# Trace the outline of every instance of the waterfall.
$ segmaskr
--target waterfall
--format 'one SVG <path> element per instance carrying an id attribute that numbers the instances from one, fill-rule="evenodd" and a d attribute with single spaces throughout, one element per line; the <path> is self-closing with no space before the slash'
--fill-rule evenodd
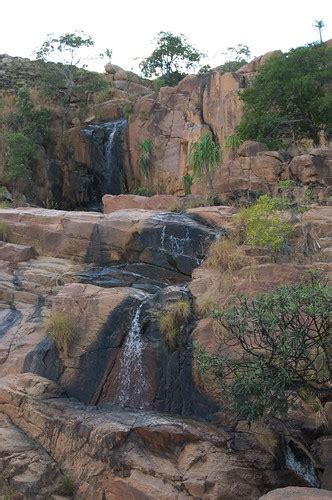
<path id="1" fill-rule="evenodd" d="M 94 177 L 94 185 L 97 198 L 101 199 L 104 194 L 120 194 L 126 192 L 126 186 L 125 175 L 123 170 L 122 137 L 123 131 L 127 123 L 126 119 L 122 119 L 111 122 L 97 123 L 90 124 L 82 130 L 89 143 L 91 167 Z"/>
<path id="2" fill-rule="evenodd" d="M 113 402 L 122 406 L 127 406 L 139 408 L 144 408 L 144 397 L 149 389 L 149 384 L 145 376 L 145 371 L 143 355 L 144 353 L 144 346 L 141 334 L 140 317 L 144 301 L 138 307 L 134 313 L 130 328 L 126 338 L 120 361 L 120 367 L 118 375 L 118 389 Z"/>
<path id="3" fill-rule="evenodd" d="M 293 448 L 291 444 L 287 442 L 286 449 L 286 467 L 295 473 L 299 477 L 303 479 L 306 483 L 313 487 L 318 488 L 320 487 L 320 483 L 316 475 L 314 468 L 312 464 L 306 456 L 301 460 L 297 457 L 295 452 L 296 446 Z"/>

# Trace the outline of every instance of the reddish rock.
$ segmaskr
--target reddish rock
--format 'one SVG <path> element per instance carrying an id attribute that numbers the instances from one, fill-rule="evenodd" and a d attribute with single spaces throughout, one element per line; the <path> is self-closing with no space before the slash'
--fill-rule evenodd
<path id="1" fill-rule="evenodd" d="M 267 146 L 265 144 L 253 141 L 245 141 L 245 142 L 241 144 L 237 150 L 237 154 L 240 156 L 248 157 L 255 156 L 259 153 L 264 152 L 268 150 Z"/>
<path id="2" fill-rule="evenodd" d="M 332 149 L 321 149 L 319 150 L 315 150 L 308 154 L 294 157 L 288 166 L 290 178 L 296 181 L 299 181 L 304 184 L 317 183 L 322 185 L 329 186 L 332 184 Z"/>
<path id="3" fill-rule="evenodd" d="M 30 246 L 21 245 L 6 243 L 0 241 L 0 260 L 3 260 L 15 263 L 29 260 L 35 257 L 34 249 Z"/>
<path id="4" fill-rule="evenodd" d="M 168 210 L 178 204 L 180 198 L 170 195 L 156 195 L 149 197 L 133 195 L 104 195 L 103 198 L 104 213 L 107 214 L 124 209 L 135 209 L 158 210 Z"/>
<path id="5" fill-rule="evenodd" d="M 300 487 L 287 487 L 285 488 L 280 488 L 270 492 L 262 496 L 259 500 L 316 500 L 316 499 L 323 500 L 332 500 L 332 492 L 318 489 L 314 488 Z"/>

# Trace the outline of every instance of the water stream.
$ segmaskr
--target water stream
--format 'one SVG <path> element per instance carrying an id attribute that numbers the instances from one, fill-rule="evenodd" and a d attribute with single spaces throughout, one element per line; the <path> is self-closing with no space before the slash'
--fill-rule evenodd
<path id="1" fill-rule="evenodd" d="M 295 473 L 299 477 L 303 479 L 306 483 L 313 487 L 318 488 L 320 487 L 320 483 L 315 472 L 315 470 L 312 464 L 307 457 L 301 458 L 297 457 L 295 449 L 292 445 L 287 442 L 286 449 L 286 467 Z"/>
<path id="2" fill-rule="evenodd" d="M 144 302 L 143 300 L 134 313 L 130 328 L 126 338 L 120 361 L 120 367 L 118 375 L 118 389 L 113 402 L 122 406 L 134 407 L 141 409 L 145 406 L 144 397 L 149 389 L 149 383 L 145 375 L 143 359 L 144 351 L 144 345 L 141 332 L 140 318 Z"/>
<path id="3" fill-rule="evenodd" d="M 123 166 L 122 141 L 123 131 L 127 124 L 126 119 L 120 119 L 110 122 L 94 123 L 90 124 L 82 130 L 89 143 L 91 167 L 94 175 L 94 183 L 97 197 L 101 198 L 105 194 L 120 194 L 126 192 L 126 181 Z"/>

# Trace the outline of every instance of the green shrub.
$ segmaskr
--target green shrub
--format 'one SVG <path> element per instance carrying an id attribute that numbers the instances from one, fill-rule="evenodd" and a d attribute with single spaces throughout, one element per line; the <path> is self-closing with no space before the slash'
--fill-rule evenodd
<path id="1" fill-rule="evenodd" d="M 293 180 L 287 179 L 286 180 L 282 180 L 278 182 L 278 188 L 282 190 L 286 190 L 294 188 L 296 184 L 295 183 Z"/>
<path id="2" fill-rule="evenodd" d="M 147 178 L 149 174 L 151 165 L 151 158 L 153 147 L 153 143 L 152 139 L 145 139 L 141 141 L 140 141 L 138 145 L 140 153 L 139 161 L 139 165 L 140 171 L 144 178 Z"/>
<path id="3" fill-rule="evenodd" d="M 190 174 L 185 174 L 183 177 L 183 183 L 185 195 L 189 195 L 191 194 L 191 190 L 193 182 L 193 176 L 189 175 Z"/>
<path id="4" fill-rule="evenodd" d="M 191 307 L 190 302 L 186 299 L 182 297 L 175 303 L 171 305 L 160 315 L 159 322 L 161 331 L 165 334 L 165 340 L 170 349 L 174 350 L 180 346 L 180 339 L 181 327 L 189 320 L 191 313 Z"/>
<path id="5" fill-rule="evenodd" d="M 215 355 L 211 356 L 200 347 L 195 350 L 195 363 L 203 373 L 211 369 L 221 386 L 223 398 L 228 399 L 233 409 L 249 422 L 259 419 L 283 418 L 298 398 L 304 399 L 304 394 L 311 393 L 318 399 L 332 396 L 330 381 L 332 376 L 331 297 L 331 289 L 318 273 L 312 273 L 300 283 L 279 287 L 272 292 L 252 298 L 240 296 L 236 306 L 225 311 L 214 312 L 213 317 L 218 320 L 228 334 L 223 340 L 223 348 L 231 347 L 236 356 Z"/>
<path id="6" fill-rule="evenodd" d="M 5 134 L 5 143 L 7 151 L 7 158 L 5 174 L 6 179 L 8 182 L 15 181 L 18 179 L 29 179 L 31 175 L 31 163 L 35 155 L 35 145 L 32 140 L 21 132 L 14 132 Z"/>
<path id="7" fill-rule="evenodd" d="M 247 208 L 242 208 L 239 213 L 235 216 L 235 220 L 244 233 L 245 242 L 250 245 L 261 246 L 276 251 L 281 251 L 293 231 L 293 226 L 286 221 L 282 211 L 289 207 L 289 201 L 284 198 L 273 198 L 267 195 L 262 195 L 255 204 Z"/>
<path id="8" fill-rule="evenodd" d="M 189 157 L 190 162 L 193 167 L 194 177 L 199 179 L 206 178 L 210 194 L 213 193 L 213 174 L 218 165 L 222 162 L 222 151 L 219 145 L 214 140 L 211 133 L 207 132 L 202 135 L 198 140 L 191 145 Z"/>
<path id="9" fill-rule="evenodd" d="M 60 351 L 64 351 L 65 356 L 67 356 L 68 346 L 70 341 L 72 340 L 76 333 L 76 327 L 72 318 L 71 318 L 66 314 L 62 312 L 53 312 L 50 316 L 47 321 L 46 328 L 46 334 L 52 338 L 56 346 Z"/>
<path id="10" fill-rule="evenodd" d="M 1 222 L 0 223 L 0 240 L 5 241 L 7 241 L 9 234 L 9 226 L 7 223 Z"/>

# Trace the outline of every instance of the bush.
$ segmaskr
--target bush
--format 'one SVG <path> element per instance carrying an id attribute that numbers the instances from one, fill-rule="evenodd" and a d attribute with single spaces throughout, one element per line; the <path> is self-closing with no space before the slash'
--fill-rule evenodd
<path id="1" fill-rule="evenodd" d="M 53 312 L 48 319 L 46 326 L 46 332 L 48 336 L 52 338 L 56 346 L 59 350 L 64 352 L 67 357 L 68 345 L 75 335 L 76 331 L 75 325 L 72 319 L 66 314 L 62 312 Z"/>
<path id="2" fill-rule="evenodd" d="M 308 392 L 319 398 L 331 397 L 332 389 L 330 382 L 332 373 L 331 300 L 331 290 L 318 273 L 312 273 L 300 283 L 279 287 L 270 293 L 252 298 L 241 296 L 236 306 L 223 312 L 214 312 L 214 316 L 220 323 L 227 333 L 227 338 L 224 345 L 229 345 L 237 355 L 231 358 L 221 355 L 210 356 L 200 347 L 195 350 L 196 362 L 202 373 L 212 369 L 220 385 L 224 395 L 239 414 L 249 422 L 261 418 L 268 419 L 285 416 L 296 400 Z"/>
<path id="3" fill-rule="evenodd" d="M 0 240 L 5 241 L 7 241 L 9 234 L 9 226 L 7 223 L 1 222 L 0 223 Z"/>
<path id="4" fill-rule="evenodd" d="M 150 170 L 151 162 L 151 158 L 153 147 L 153 143 L 152 139 L 145 139 L 141 141 L 140 141 L 138 145 L 140 153 L 139 164 L 140 171 L 144 178 L 147 178 L 149 174 Z"/>
<path id="5" fill-rule="evenodd" d="M 20 179 L 29 179 L 31 175 L 31 163 L 35 155 L 35 145 L 29 137 L 20 132 L 15 132 L 5 134 L 5 143 L 7 151 L 7 156 L 5 176 L 7 181 L 10 182 Z"/>
<path id="6" fill-rule="evenodd" d="M 237 130 L 238 135 L 244 140 L 254 140 L 265 143 L 272 149 L 277 149 L 285 145 L 304 139 L 312 139 L 314 143 L 319 144 L 320 131 L 324 131 L 329 138 L 332 133 L 332 116 L 330 112 L 332 100 L 331 78 L 332 64 L 332 48 L 324 44 L 295 48 L 286 53 L 273 56 L 263 65 L 259 68 L 258 73 L 251 86 L 242 93 L 241 97 L 244 102 L 244 115 Z"/>
<path id="7" fill-rule="evenodd" d="M 75 484 L 73 480 L 70 476 L 66 475 L 63 478 L 62 482 L 61 493 L 63 495 L 71 497 L 74 495 L 75 489 Z"/>
<path id="8" fill-rule="evenodd" d="M 180 298 L 177 302 L 171 305 L 160 315 L 159 322 L 161 331 L 165 334 L 165 340 L 170 349 L 174 350 L 179 347 L 180 343 L 179 338 L 181 331 L 181 326 L 189 320 L 191 313 L 191 306 L 189 301 L 184 298 Z"/>
<path id="9" fill-rule="evenodd" d="M 255 245 L 267 248 L 274 251 L 280 251 L 285 245 L 289 236 L 293 231 L 293 226 L 285 221 L 282 211 L 289 207 L 289 201 L 284 198 L 273 198 L 266 195 L 262 195 L 255 204 L 247 208 L 241 209 L 239 213 L 234 217 L 239 229 L 243 231 L 245 242 L 250 245 Z"/>
<path id="10" fill-rule="evenodd" d="M 132 190 L 132 194 L 138 195 L 139 196 L 143 196 L 150 197 L 155 195 L 156 194 L 153 188 L 146 187 L 142 186 L 138 187 L 137 187 Z"/>

